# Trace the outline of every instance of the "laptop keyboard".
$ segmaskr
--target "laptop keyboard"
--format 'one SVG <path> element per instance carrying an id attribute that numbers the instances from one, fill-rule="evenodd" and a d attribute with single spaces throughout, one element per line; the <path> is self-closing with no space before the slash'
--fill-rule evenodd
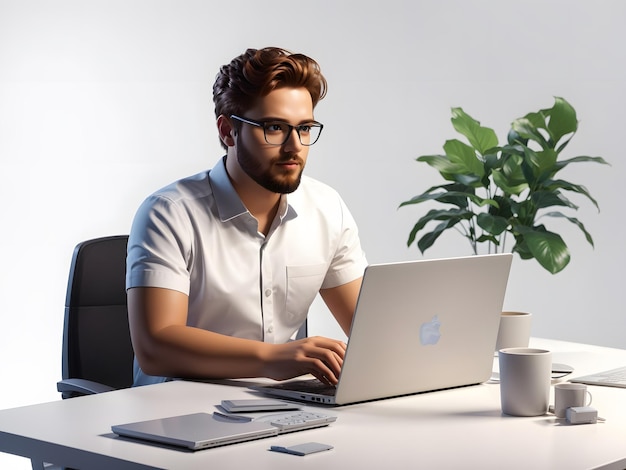
<path id="1" fill-rule="evenodd" d="M 295 412 L 284 413 L 276 416 L 271 419 L 270 424 L 277 427 L 281 433 L 308 429 L 327 425 L 332 422 L 336 421 L 336 417 L 322 413 L 303 411 L 293 411 Z"/>
<path id="2" fill-rule="evenodd" d="M 334 396 L 336 393 L 336 386 L 325 384 L 316 379 L 309 379 L 307 380 L 295 380 L 282 383 L 273 384 L 271 388 L 277 389 L 299 391 L 314 393 L 330 396 Z"/>
<path id="3" fill-rule="evenodd" d="M 622 367 L 613 369 L 573 379 L 570 381 L 597 385 L 602 385 L 626 388 L 626 367 Z"/>

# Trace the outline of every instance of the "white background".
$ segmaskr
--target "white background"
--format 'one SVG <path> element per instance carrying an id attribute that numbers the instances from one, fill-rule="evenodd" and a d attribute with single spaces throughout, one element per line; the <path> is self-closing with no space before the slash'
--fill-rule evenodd
<path id="1" fill-rule="evenodd" d="M 344 197 L 360 226 L 363 246 L 371 262 L 470 255 L 469 244 L 455 232 L 446 235 L 422 257 L 416 246 L 406 247 L 408 232 L 429 206 L 397 209 L 399 203 L 442 181 L 431 167 L 413 160 L 419 155 L 439 153 L 445 140 L 457 136 L 449 123 L 450 108 L 459 106 L 504 137 L 511 120 L 552 104 L 554 95 L 565 97 L 578 111 L 579 131 L 564 156 L 601 155 L 613 165 L 579 164 L 564 170 L 562 178 L 585 185 L 602 207 L 599 214 L 587 199 L 571 197 L 581 208 L 576 215 L 594 236 L 595 250 L 570 223 L 550 226 L 561 233 L 572 252 L 572 262 L 563 272 L 551 276 L 535 262 L 515 258 L 504 308 L 534 313 L 533 335 L 626 348 L 626 323 L 624 307 L 623 185 L 618 179 L 623 170 L 623 112 L 625 101 L 626 1 L 529 0 L 525 1 L 467 0 L 356 1 L 318 0 L 308 2 L 233 0 L 225 2 L 177 0 L 71 1 L 0 0 L 0 177 L 2 269 L 0 273 L 0 409 L 59 399 L 54 385 L 61 375 L 61 338 L 67 273 L 74 245 L 85 238 L 127 233 L 136 207 L 146 195 L 173 180 L 211 167 L 222 154 L 214 124 L 211 84 L 219 67 L 249 47 L 278 46 L 313 56 L 320 63 L 330 85 L 328 96 L 317 108 L 315 117 L 326 125 L 323 137 L 310 154 L 307 173 L 334 186 Z M 313 333 L 336 334 L 336 329 L 318 303 L 311 321 Z M 0 455 L 0 468 L 29 468 L 27 460 Z"/>

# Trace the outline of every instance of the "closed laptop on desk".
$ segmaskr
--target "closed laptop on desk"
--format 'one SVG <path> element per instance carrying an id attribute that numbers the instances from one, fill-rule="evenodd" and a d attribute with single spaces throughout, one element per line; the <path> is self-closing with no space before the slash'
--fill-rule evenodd
<path id="1" fill-rule="evenodd" d="M 279 431 L 276 427 L 266 422 L 243 422 L 224 419 L 216 415 L 205 413 L 190 414 L 117 425 L 112 426 L 112 431 L 121 436 L 193 450 L 204 449 L 277 435 Z"/>
<path id="2" fill-rule="evenodd" d="M 340 405 L 480 383 L 488 380 L 491 374 L 498 328 L 512 257 L 511 253 L 456 258 L 371 265 L 366 269 L 351 330 L 347 351 L 338 385 L 330 394 L 319 392 L 308 393 L 299 388 L 301 380 L 253 388 L 268 394 L 289 398 L 327 404 Z"/>

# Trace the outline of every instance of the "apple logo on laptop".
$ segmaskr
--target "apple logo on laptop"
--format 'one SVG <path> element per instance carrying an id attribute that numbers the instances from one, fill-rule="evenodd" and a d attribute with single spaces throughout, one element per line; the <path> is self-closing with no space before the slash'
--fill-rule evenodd
<path id="1" fill-rule="evenodd" d="M 422 324 L 420 328 L 420 341 L 422 345 L 432 345 L 436 344 L 439 340 L 441 336 L 440 330 L 441 324 L 436 314 L 431 320 Z"/>

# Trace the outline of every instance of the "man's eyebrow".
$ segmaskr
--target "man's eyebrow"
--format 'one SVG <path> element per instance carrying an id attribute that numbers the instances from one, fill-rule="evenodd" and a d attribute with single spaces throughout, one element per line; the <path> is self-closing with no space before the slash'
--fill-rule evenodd
<path id="1" fill-rule="evenodd" d="M 290 124 L 286 119 L 277 117 L 269 116 L 265 117 L 256 118 L 256 120 L 264 122 L 280 122 Z M 299 125 L 311 123 L 316 122 L 314 118 L 308 118 L 303 120 L 302 120 L 297 124 L 294 125 Z"/>

